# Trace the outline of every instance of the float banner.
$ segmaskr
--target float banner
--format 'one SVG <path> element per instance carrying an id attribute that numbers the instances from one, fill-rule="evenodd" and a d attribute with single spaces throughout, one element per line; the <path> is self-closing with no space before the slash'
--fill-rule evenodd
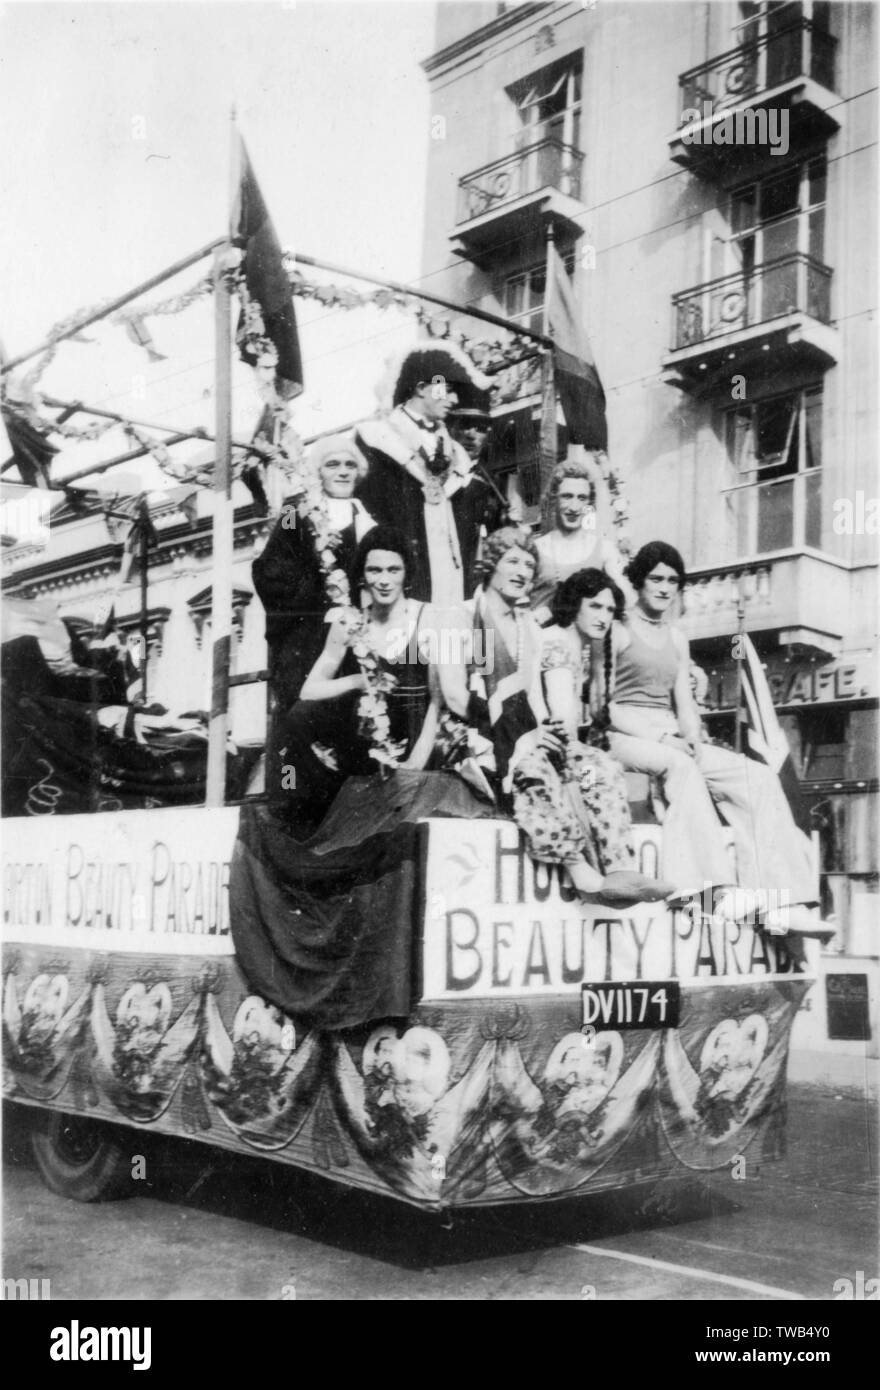
<path id="1" fill-rule="evenodd" d="M 228 901 L 229 865 L 238 822 L 236 808 L 165 808 L 148 811 L 126 811 L 113 815 L 81 815 L 5 820 L 3 846 L 3 915 L 4 937 L 58 947 L 83 946 L 106 952 L 122 950 L 144 953 L 194 951 L 208 955 L 232 953 Z"/>
<path id="2" fill-rule="evenodd" d="M 768 937 L 744 923 L 720 929 L 703 910 L 700 900 L 673 914 L 661 904 L 645 904 L 623 911 L 581 904 L 563 868 L 534 863 L 516 826 L 507 820 L 483 820 L 463 823 L 430 822 L 428 831 L 425 903 L 423 997 L 430 1000 L 580 992 L 582 984 L 616 980 L 717 979 L 788 974 L 795 968 L 782 939 Z M 656 877 L 662 831 L 659 826 L 637 825 L 633 828 L 639 870 Z"/>
<path id="3" fill-rule="evenodd" d="M 288 1013 L 327 1029 L 348 1027 L 383 1015 L 407 1015 L 413 1001 L 413 955 L 420 917 L 418 890 L 420 847 L 419 822 L 433 816 L 464 818 L 487 815 L 489 808 L 475 798 L 462 780 L 450 774 L 397 771 L 390 776 L 348 778 L 315 836 L 300 843 L 263 808 L 242 807 L 240 830 L 231 868 L 230 905 L 233 938 L 239 963 L 254 989 Z M 435 823 L 450 828 L 454 821 L 443 819 Z"/>
<path id="4" fill-rule="evenodd" d="M 787 1051 L 791 1025 L 809 983 L 802 978 L 681 985 L 681 1022 L 676 1028 L 582 1033 L 580 998 L 469 999 L 419 1006 L 406 1018 L 375 1020 L 354 1030 L 326 1032 L 297 1022 L 250 989 L 233 958 L 106 953 L 23 944 L 5 950 L 3 992 L 4 1094 L 20 1102 L 182 1136 L 248 1155 L 257 1152 L 345 1183 L 433 1209 L 578 1195 L 737 1164 L 758 1165 L 781 1150 Z"/>

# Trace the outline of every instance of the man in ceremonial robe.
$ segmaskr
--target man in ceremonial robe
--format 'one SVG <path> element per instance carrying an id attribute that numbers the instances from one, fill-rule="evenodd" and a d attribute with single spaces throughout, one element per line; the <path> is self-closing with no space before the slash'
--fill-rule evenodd
<path id="1" fill-rule="evenodd" d="M 369 472 L 358 488 L 359 497 L 378 522 L 401 527 L 412 542 L 414 563 L 409 593 L 415 598 L 446 608 L 463 602 L 476 588 L 473 573 L 482 526 L 492 529 L 497 519 L 498 497 L 475 460 L 450 435 L 446 421 L 458 405 L 487 413 L 489 383 L 463 354 L 451 345 L 429 345 L 413 348 L 404 359 L 394 386 L 392 411 L 387 418 L 365 421 L 356 430 L 356 442 L 369 463 Z"/>

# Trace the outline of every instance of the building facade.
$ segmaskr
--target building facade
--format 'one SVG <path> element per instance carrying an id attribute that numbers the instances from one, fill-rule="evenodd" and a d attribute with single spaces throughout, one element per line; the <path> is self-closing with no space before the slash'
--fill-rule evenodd
<path id="1" fill-rule="evenodd" d="M 59 615 L 88 638 L 100 631 L 112 607 L 115 628 L 139 669 L 143 650 L 141 569 L 137 563 L 125 583 L 120 583 L 127 524 L 109 525 L 99 503 L 91 501 L 75 509 L 64 500 L 52 509 L 51 522 L 28 529 L 14 513 L 9 519 L 13 533 L 4 549 L 3 597 L 55 601 Z M 212 674 L 212 493 L 202 490 L 198 495 L 198 515 L 191 520 L 171 501 L 154 503 L 150 510 L 157 541 L 148 551 L 146 583 L 146 665 L 148 702 L 162 704 L 172 715 L 210 711 Z M 230 689 L 230 726 L 234 740 L 261 744 L 265 740 L 267 692 L 264 679 L 255 679 L 266 667 L 265 612 L 253 589 L 251 566 L 273 522 L 258 513 L 244 484 L 233 484 L 234 526 L 231 675 L 243 681 Z"/>
<path id="2" fill-rule="evenodd" d="M 876 70 L 875 6 L 861 3 L 664 3 L 476 4 L 447 1 L 437 7 L 436 50 L 423 64 L 432 95 L 422 285 L 434 294 L 505 315 L 541 332 L 547 225 L 570 273 L 606 393 L 611 461 L 627 480 L 632 543 L 662 538 L 681 549 L 690 575 L 681 618 L 709 682 L 707 721 L 722 736 L 733 730 L 734 639 L 742 623 L 762 657 L 805 793 L 820 846 L 824 912 L 837 920 L 838 938 L 825 963 L 825 997 L 808 1031 L 844 1049 L 865 1032 L 869 991 L 876 1001 L 878 951 L 876 583 L 877 579 Z M 496 468 L 521 479 L 537 404 L 535 374 L 524 371 L 515 387 L 497 392 Z"/>

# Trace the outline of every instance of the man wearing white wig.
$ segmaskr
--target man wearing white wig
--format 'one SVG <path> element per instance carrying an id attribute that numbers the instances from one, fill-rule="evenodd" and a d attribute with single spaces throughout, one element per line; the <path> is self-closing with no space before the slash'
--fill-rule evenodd
<path id="1" fill-rule="evenodd" d="M 450 344 L 430 342 L 408 351 L 394 383 L 391 414 L 385 419 L 367 420 L 357 427 L 355 439 L 370 463 L 368 475 L 358 487 L 359 496 L 378 522 L 401 527 L 412 543 L 415 560 L 409 593 L 413 598 L 445 607 L 460 603 L 474 592 L 473 572 L 482 524 L 492 530 L 497 521 L 498 499 L 464 449 L 451 438 L 445 423 L 456 406 L 488 411 L 489 383 L 462 352 Z"/>
<path id="2" fill-rule="evenodd" d="M 269 681 L 276 708 L 283 714 L 298 699 L 303 682 L 323 649 L 327 633 L 325 618 L 334 601 L 326 590 L 318 552 L 318 533 L 311 518 L 300 515 L 294 503 L 286 504 L 263 550 L 252 566 L 254 585 L 266 611 Z M 366 473 L 367 464 L 350 437 L 335 434 L 316 441 L 307 454 L 306 467 L 318 478 L 337 569 L 349 574 L 360 539 L 376 524 L 361 502 L 353 496 L 355 484 Z M 267 789 L 271 790 L 277 760 L 273 727 L 267 752 Z"/>

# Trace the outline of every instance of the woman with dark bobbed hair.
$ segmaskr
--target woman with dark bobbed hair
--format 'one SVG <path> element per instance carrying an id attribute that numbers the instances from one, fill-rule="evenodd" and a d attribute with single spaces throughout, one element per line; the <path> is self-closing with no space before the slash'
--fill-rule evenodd
<path id="1" fill-rule="evenodd" d="M 552 625 L 544 630 L 541 662 L 544 693 L 551 718 L 560 722 L 566 738 L 566 769 L 576 777 L 589 818 L 589 832 L 596 861 L 604 868 L 631 868 L 635 861 L 630 813 L 623 768 L 608 750 L 609 718 L 607 700 L 611 682 L 612 662 L 611 630 L 614 619 L 622 619 L 626 600 L 617 585 L 600 569 L 580 569 L 559 585 L 551 601 Z"/>
<path id="2" fill-rule="evenodd" d="M 388 761 L 405 770 L 424 770 L 432 756 L 443 701 L 438 670 L 432 659 L 432 609 L 406 596 L 411 563 L 410 544 L 401 531 L 384 525 L 374 527 L 360 541 L 351 570 L 353 588 L 362 590 L 364 623 L 353 628 L 344 613 L 331 624 L 323 650 L 303 683 L 300 700 L 290 712 L 285 730 L 287 763 L 295 769 L 288 806 L 299 824 L 317 822 L 348 775 L 368 775 Z"/>
<path id="3" fill-rule="evenodd" d="M 475 653 L 471 664 L 469 717 L 473 748 L 485 761 L 501 806 L 510 812 L 526 838 L 529 853 L 536 861 L 564 865 L 581 898 L 617 907 L 667 898 L 674 886 L 641 874 L 633 868 L 634 854 L 625 830 L 629 823 L 625 792 L 606 754 L 591 759 L 591 751 L 577 741 L 579 718 L 553 718 L 543 691 L 552 670 L 542 671 L 542 630 L 526 606 L 537 566 L 537 550 L 529 531 L 509 525 L 487 537 L 479 564 L 482 584 L 474 599 Z"/>
<path id="4" fill-rule="evenodd" d="M 642 546 L 625 571 L 638 595 L 625 627 L 617 624 L 614 635 L 616 669 L 611 704 L 611 750 L 625 767 L 660 777 L 668 807 L 664 828 L 661 872 L 676 879 L 724 884 L 732 878 L 719 811 L 734 837 L 739 888 L 715 903 L 719 915 L 733 920 L 756 911 L 766 930 L 777 935 L 792 931 L 827 937 L 829 930 L 816 919 L 817 890 L 807 839 L 797 827 L 776 775 L 765 765 L 703 741 L 700 720 L 691 689 L 688 640 L 670 617 L 687 576 L 679 551 L 659 540 Z M 766 890 L 772 892 L 788 906 L 767 908 Z"/>

